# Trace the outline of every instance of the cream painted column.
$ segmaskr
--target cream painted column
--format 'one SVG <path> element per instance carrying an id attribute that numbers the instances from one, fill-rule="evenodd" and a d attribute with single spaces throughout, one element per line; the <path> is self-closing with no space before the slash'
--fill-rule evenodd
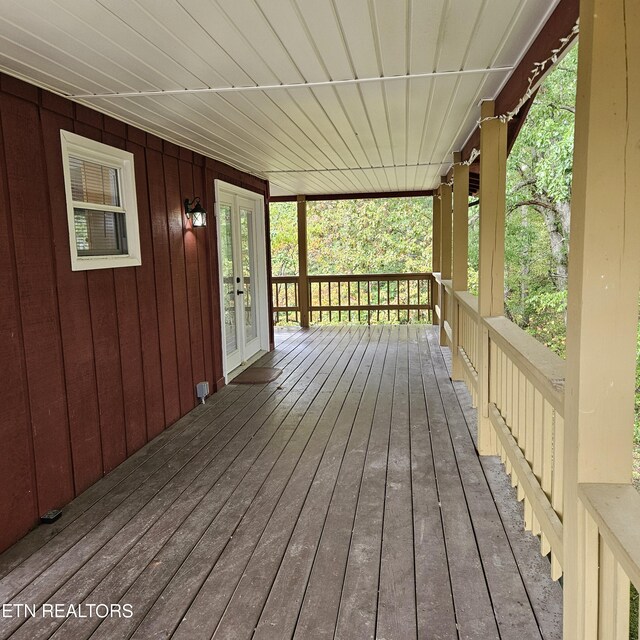
<path id="1" fill-rule="evenodd" d="M 452 380 L 462 380 L 462 365 L 459 353 L 459 306 L 454 292 L 467 290 L 468 282 L 468 220 L 469 166 L 462 164 L 462 153 L 454 152 L 453 193 L 453 220 L 452 243 L 452 288 L 454 295 L 451 305 L 452 311 L 450 322 L 452 327 Z"/>
<path id="2" fill-rule="evenodd" d="M 434 192 L 432 203 L 433 220 L 432 223 L 432 274 L 440 273 L 441 267 L 441 217 L 440 198 L 438 192 Z M 439 287 L 433 278 L 432 281 L 431 298 L 433 312 L 432 313 L 432 323 L 436 324 L 435 306 L 440 304 L 439 293 Z"/>
<path id="3" fill-rule="evenodd" d="M 298 293 L 299 291 L 300 323 L 300 327 L 309 327 L 309 300 L 308 277 L 307 236 L 307 204 L 305 195 L 299 195 L 297 198 L 297 221 L 298 243 L 299 275 Z"/>
<path id="4" fill-rule="evenodd" d="M 504 250 L 506 191 L 507 125 L 498 119 L 492 119 L 481 122 L 480 161 L 480 206 L 478 300 L 479 320 L 478 421 L 478 446 L 480 455 L 491 455 L 496 452 L 495 437 L 488 415 L 490 367 L 490 356 L 488 332 L 481 320 L 486 317 L 502 316 L 504 312 Z M 481 120 L 494 116 L 494 101 L 484 101 L 481 106 Z"/>
<path id="5" fill-rule="evenodd" d="M 578 483 L 631 483 L 640 252 L 640 197 L 637 184 L 640 168 L 640 0 L 580 0 L 580 34 L 570 242 L 564 464 L 564 640 L 600 639 L 594 598 L 599 585 L 586 569 L 585 556 L 594 550 L 584 542 L 584 519 L 577 493 Z"/>
<path id="6" fill-rule="evenodd" d="M 440 305 L 441 309 L 440 324 L 440 345 L 447 345 L 447 336 L 445 328 L 445 321 L 450 325 L 450 301 L 447 296 L 443 281 L 451 279 L 452 259 L 452 190 L 450 185 L 446 181 L 446 176 L 442 176 L 439 189 L 440 199 L 440 248 L 441 270 Z"/>

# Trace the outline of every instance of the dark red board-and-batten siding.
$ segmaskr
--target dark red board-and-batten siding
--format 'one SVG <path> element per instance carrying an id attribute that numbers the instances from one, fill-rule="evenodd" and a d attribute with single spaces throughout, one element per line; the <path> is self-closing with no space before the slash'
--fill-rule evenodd
<path id="1" fill-rule="evenodd" d="M 184 229 L 182 199 L 199 194 L 206 208 L 213 209 L 213 181 L 217 177 L 268 196 L 268 183 L 165 141 L 102 114 L 5 75 L 0 77 L 0 342 L 0 552 L 26 533 L 47 510 L 63 506 L 195 406 L 195 383 L 206 379 L 214 389 L 222 383 L 221 347 L 215 225 L 199 229 Z M 66 208 L 61 157 L 60 128 L 130 151 L 134 155 L 142 258 L 142 267 L 71 272 Z"/>

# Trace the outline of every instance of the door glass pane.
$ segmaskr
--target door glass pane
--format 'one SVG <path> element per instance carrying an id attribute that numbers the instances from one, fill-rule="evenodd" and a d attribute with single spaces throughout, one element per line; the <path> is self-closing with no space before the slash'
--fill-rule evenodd
<path id="1" fill-rule="evenodd" d="M 220 237 L 224 307 L 224 315 L 226 350 L 227 355 L 237 350 L 238 346 L 236 319 L 236 296 L 233 258 L 232 225 L 232 211 L 230 205 L 220 205 Z"/>
<path id="2" fill-rule="evenodd" d="M 257 321 L 256 319 L 257 311 L 254 298 L 255 281 L 252 282 L 252 277 L 255 278 L 254 261 L 254 248 L 253 244 L 254 228 L 254 215 L 252 210 L 240 207 L 241 242 L 243 283 L 244 297 L 245 344 L 249 342 L 257 337 Z"/>

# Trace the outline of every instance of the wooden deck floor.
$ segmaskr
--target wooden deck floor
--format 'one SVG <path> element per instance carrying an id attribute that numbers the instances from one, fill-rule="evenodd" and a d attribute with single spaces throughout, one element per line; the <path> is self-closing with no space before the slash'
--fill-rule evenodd
<path id="1" fill-rule="evenodd" d="M 278 380 L 266 385 L 230 385 L 180 421 L 65 508 L 63 517 L 53 525 L 41 526 L 0 557 L 0 604 L 30 605 L 35 617 L 19 607 L 5 607 L 0 622 L 0 638 L 112 639 L 136 638 L 297 640 L 338 639 L 561 639 L 561 588 L 548 579 L 548 565 L 532 536 L 523 532 L 520 508 L 496 458 L 478 459 L 473 442 L 473 415 L 464 387 L 450 381 L 445 357 L 431 327 L 416 327 L 336 327 L 278 332 L 278 348 L 257 364 L 284 369 Z M 59 609 L 41 608 L 42 603 L 62 605 Z"/>

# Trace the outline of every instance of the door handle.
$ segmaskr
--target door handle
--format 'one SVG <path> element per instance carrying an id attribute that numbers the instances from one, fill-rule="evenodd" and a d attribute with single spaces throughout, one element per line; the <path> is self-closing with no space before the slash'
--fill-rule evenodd
<path id="1" fill-rule="evenodd" d="M 238 295 L 244 294 L 244 291 L 240 290 L 237 290 L 236 293 Z"/>

